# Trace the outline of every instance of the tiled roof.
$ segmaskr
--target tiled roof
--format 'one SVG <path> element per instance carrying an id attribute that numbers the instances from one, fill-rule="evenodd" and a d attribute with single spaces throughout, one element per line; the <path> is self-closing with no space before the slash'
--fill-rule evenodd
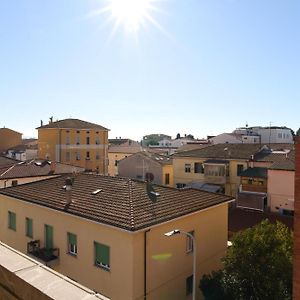
<path id="1" fill-rule="evenodd" d="M 65 174 L 75 172 L 83 172 L 84 168 L 77 167 L 70 165 L 59 163 L 54 163 L 55 167 L 52 166 L 54 171 L 52 171 L 50 164 L 54 162 L 50 162 L 43 160 L 32 160 L 25 162 L 19 162 L 16 164 L 6 167 L 0 168 L 0 180 L 3 179 L 22 178 L 26 177 L 43 176 L 59 174 Z"/>
<path id="2" fill-rule="evenodd" d="M 211 145 L 201 149 L 194 150 L 177 153 L 174 154 L 173 157 L 191 157 L 204 158 L 227 159 L 244 159 L 248 160 L 251 156 L 257 154 L 261 150 L 263 146 L 259 144 L 214 144 L 216 145 Z M 272 144 L 269 146 L 273 149 L 290 149 L 295 145 L 291 144 Z"/>
<path id="3" fill-rule="evenodd" d="M 112 146 L 108 148 L 108 153 L 132 153 L 130 154 L 136 153 L 142 151 L 142 147 L 140 146 Z"/>
<path id="4" fill-rule="evenodd" d="M 276 162 L 269 167 L 269 169 L 276 170 L 282 170 L 295 171 L 295 162 L 294 160 L 286 159 L 281 161 Z"/>
<path id="5" fill-rule="evenodd" d="M 252 167 L 254 168 L 249 168 L 243 171 L 240 175 L 242 177 L 248 177 L 263 178 L 267 178 L 267 168 L 257 167 Z"/>
<path id="6" fill-rule="evenodd" d="M 191 144 L 187 143 L 189 144 L 185 144 L 176 149 L 176 153 L 180 152 L 193 150 L 197 149 L 201 149 L 206 147 L 210 145 L 208 144 Z"/>
<path id="7" fill-rule="evenodd" d="M 254 160 L 256 161 L 263 162 L 279 162 L 285 160 L 288 158 L 293 160 L 295 154 L 293 148 L 280 148 L 274 149 L 273 147 L 272 151 L 264 150 L 254 156 Z"/>
<path id="8" fill-rule="evenodd" d="M 3 189 L 0 192 L 2 194 L 61 211 L 130 231 L 134 231 L 145 228 L 202 210 L 232 200 L 229 196 L 191 189 L 180 189 L 171 188 L 155 185 L 151 187 L 146 183 L 125 178 L 86 174 L 80 174 L 75 177 L 72 188 L 72 204 L 66 205 L 66 192 L 63 188 L 67 176 L 65 175 L 45 180 Z M 95 190 L 100 190 L 97 194 L 91 194 Z M 160 195 L 156 196 L 151 191 L 154 191 Z"/>
<path id="9" fill-rule="evenodd" d="M 57 128 L 66 129 L 91 129 L 108 130 L 108 129 L 100 125 L 92 123 L 77 119 L 63 119 L 65 120 L 61 120 L 50 123 L 46 125 L 41 126 L 35 129 Z"/>
<path id="10" fill-rule="evenodd" d="M 142 151 L 135 154 L 136 155 L 141 155 L 154 161 L 160 164 L 172 164 L 172 158 L 170 156 L 156 153 L 151 152 L 147 151 Z"/>
<path id="11" fill-rule="evenodd" d="M 0 156 L 0 168 L 13 165 L 20 162 L 20 161 L 10 158 L 4 157 L 5 156 Z"/>

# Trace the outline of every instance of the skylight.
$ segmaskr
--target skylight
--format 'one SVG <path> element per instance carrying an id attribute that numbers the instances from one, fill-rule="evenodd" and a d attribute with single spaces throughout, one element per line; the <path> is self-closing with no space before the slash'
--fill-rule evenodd
<path id="1" fill-rule="evenodd" d="M 102 189 L 97 189 L 90 194 L 95 195 L 102 191 Z"/>

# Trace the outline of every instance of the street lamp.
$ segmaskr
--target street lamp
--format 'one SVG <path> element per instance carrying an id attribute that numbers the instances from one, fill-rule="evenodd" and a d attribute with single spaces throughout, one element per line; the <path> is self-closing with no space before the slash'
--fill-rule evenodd
<path id="1" fill-rule="evenodd" d="M 194 236 L 190 233 L 177 229 L 176 229 L 169 232 L 164 233 L 165 236 L 170 237 L 177 234 L 184 234 L 189 237 L 190 237 L 192 241 L 193 257 L 193 285 L 192 300 L 196 300 L 196 241 Z"/>

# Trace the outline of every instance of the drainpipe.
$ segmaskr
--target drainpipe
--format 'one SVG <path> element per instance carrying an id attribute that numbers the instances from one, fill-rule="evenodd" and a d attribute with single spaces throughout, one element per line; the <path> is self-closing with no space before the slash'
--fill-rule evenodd
<path id="1" fill-rule="evenodd" d="M 144 232 L 144 300 L 148 299 L 147 298 L 147 233 L 151 230 L 149 229 Z"/>

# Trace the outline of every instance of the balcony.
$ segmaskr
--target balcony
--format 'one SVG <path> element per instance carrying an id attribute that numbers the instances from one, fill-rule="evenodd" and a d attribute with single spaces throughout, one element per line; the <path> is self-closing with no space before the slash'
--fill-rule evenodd
<path id="1" fill-rule="evenodd" d="M 58 264 L 59 260 L 59 249 L 57 248 L 41 248 L 40 245 L 40 241 L 38 240 L 34 240 L 27 243 L 27 253 L 34 258 L 48 266 L 53 266 Z"/>

